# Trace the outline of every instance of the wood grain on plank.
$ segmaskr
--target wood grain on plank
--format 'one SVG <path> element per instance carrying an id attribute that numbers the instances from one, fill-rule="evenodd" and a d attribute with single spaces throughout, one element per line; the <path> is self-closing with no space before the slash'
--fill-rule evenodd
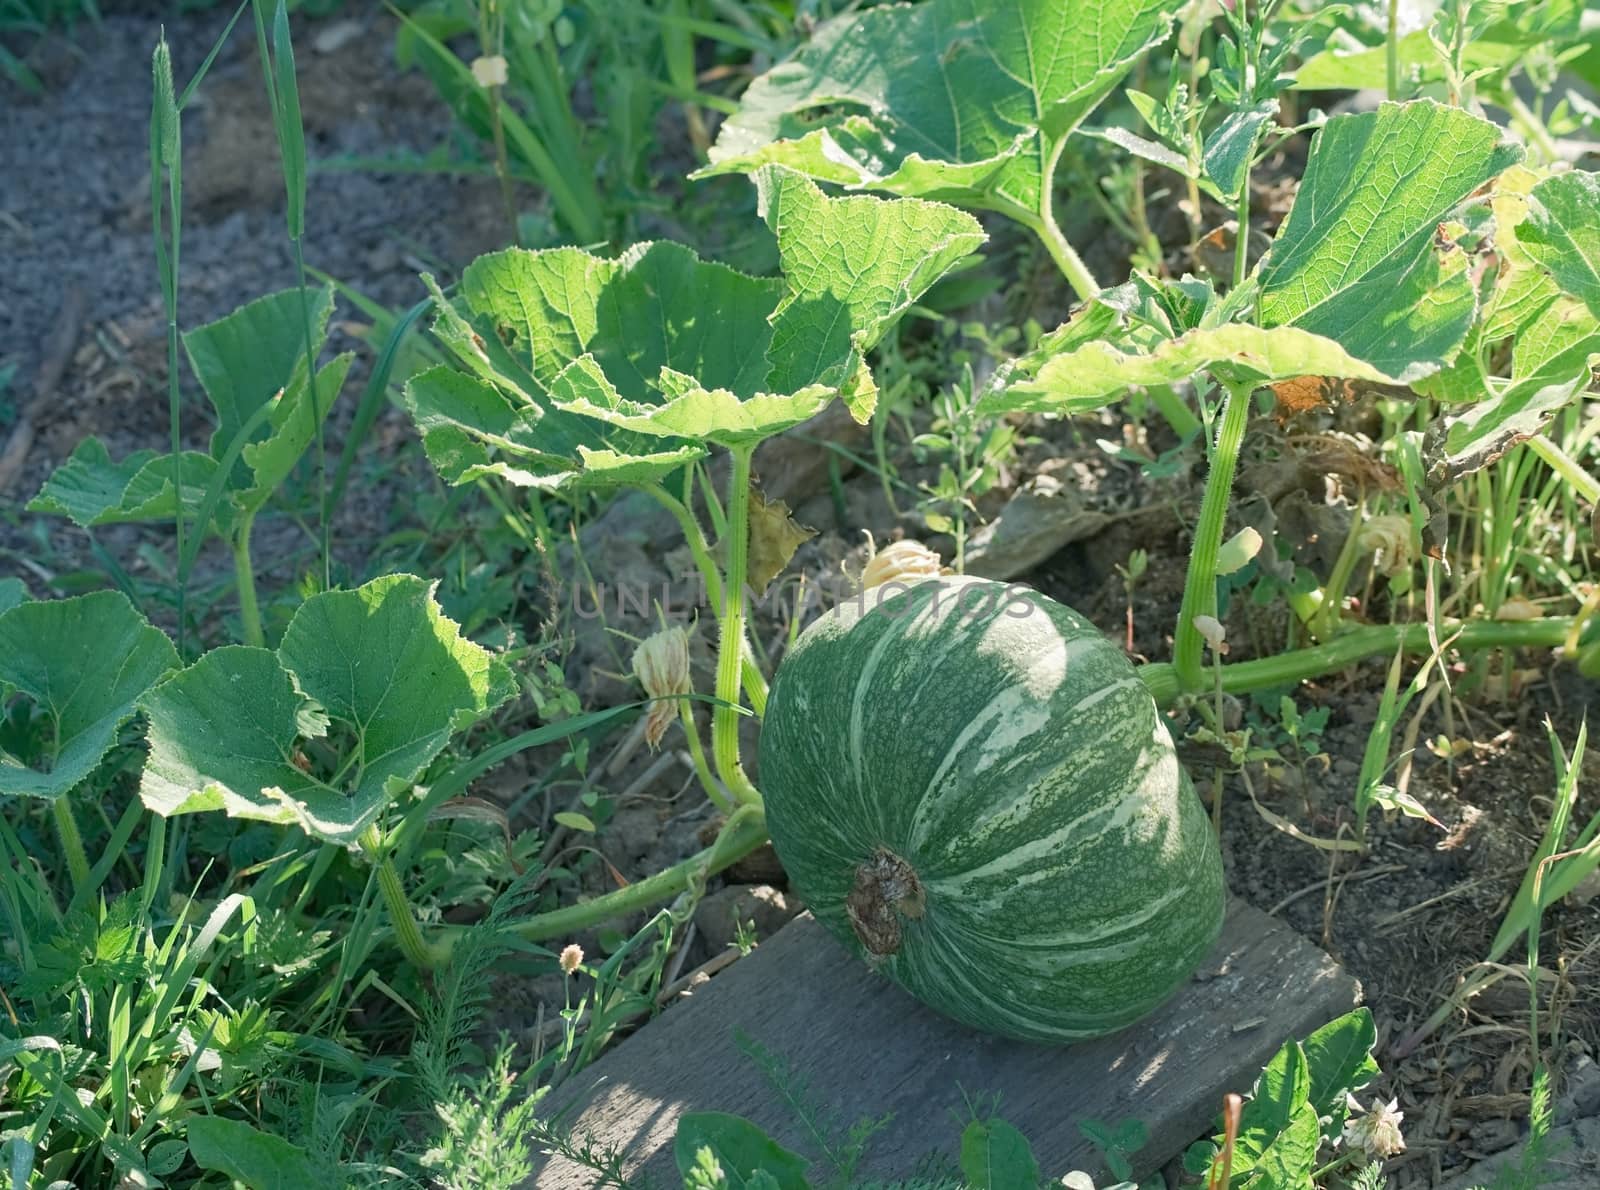
<path id="1" fill-rule="evenodd" d="M 827 1108 L 841 1129 L 860 1119 L 893 1113 L 893 1121 L 871 1141 L 861 1173 L 883 1178 L 908 1176 L 930 1149 L 954 1156 L 967 1100 L 999 1094 L 999 1114 L 1030 1138 L 1043 1171 L 1056 1177 L 1073 1167 L 1104 1174 L 1077 1121 L 1141 1119 L 1151 1139 L 1134 1161 L 1141 1176 L 1160 1166 L 1210 1126 L 1226 1090 L 1248 1091 L 1258 1071 L 1288 1036 L 1303 1036 L 1356 1003 L 1360 988 L 1327 955 L 1274 919 L 1235 899 L 1217 946 L 1191 982 L 1154 1015 L 1115 1036 L 1062 1049 L 984 1036 L 934 1014 L 849 954 L 806 914 L 568 1082 L 548 1103 L 575 1132 L 630 1153 L 626 1169 L 668 1187 L 679 1185 L 671 1153 L 677 1119 L 687 1112 L 715 1110 L 743 1114 L 797 1153 L 819 1156 L 794 1114 L 737 1042 L 741 1033 L 787 1061 L 806 1081 L 808 1101 Z M 551 1157 L 527 1184 L 545 1190 L 590 1187 L 593 1174 Z"/>

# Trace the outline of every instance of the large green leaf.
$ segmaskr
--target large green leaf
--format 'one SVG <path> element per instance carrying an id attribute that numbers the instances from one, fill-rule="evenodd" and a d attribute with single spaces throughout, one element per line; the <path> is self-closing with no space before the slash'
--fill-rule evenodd
<path id="1" fill-rule="evenodd" d="M 1590 175 L 1562 174 L 1546 178 L 1519 166 L 1503 173 L 1490 200 L 1495 219 L 1494 244 L 1498 266 L 1482 314 L 1455 364 L 1421 386 L 1428 394 L 1468 407 L 1451 409 L 1432 429 L 1427 440 L 1431 476 L 1436 483 L 1448 483 L 1492 463 L 1514 445 L 1541 431 L 1550 420 L 1588 388 L 1593 358 L 1600 354 L 1600 316 L 1584 299 L 1595 294 L 1593 266 L 1597 236 L 1585 221 L 1600 218 L 1600 208 Z"/>
<path id="2" fill-rule="evenodd" d="M 193 367 L 216 410 L 219 424 L 211 439 L 211 454 L 187 450 L 182 454 L 183 503 L 187 513 L 198 514 L 231 446 L 238 463 L 227 478 L 228 499 L 214 506 L 215 527 L 226 533 L 236 511 L 253 512 L 262 507 L 304 454 L 342 387 L 354 356 L 345 353 L 318 370 L 315 390 L 306 384 L 304 315 L 298 290 L 288 290 L 253 301 L 222 319 L 187 333 L 183 338 Z M 29 506 L 30 510 L 67 516 L 83 528 L 114 523 L 172 520 L 176 515 L 172 456 L 144 450 L 113 463 L 104 445 L 92 437 L 81 442 L 68 460 L 55 470 Z M 309 295 L 313 341 L 320 350 L 332 308 L 332 288 Z"/>
<path id="3" fill-rule="evenodd" d="M 866 197 L 830 198 L 799 174 L 772 166 L 756 178 L 761 209 L 777 237 L 782 277 L 750 278 L 670 243 L 639 245 L 612 261 L 572 248 L 491 253 L 468 266 L 455 304 L 440 296 L 435 332 L 466 370 L 430 369 L 409 381 L 405 397 L 432 463 L 450 483 L 493 474 L 535 488 L 649 482 L 704 454 L 706 444 L 753 443 L 802 422 L 840 395 L 860 420 L 869 416 L 875 395 L 863 355 L 933 282 L 984 240 L 972 217 L 940 204 Z"/>
<path id="4" fill-rule="evenodd" d="M 970 0 L 930 0 L 918 5 L 886 5 L 835 18 L 819 28 L 794 56 L 752 83 L 737 113 L 724 123 L 702 176 L 778 163 L 826 181 L 1000 211 L 1036 223 L 1060 145 L 1169 28 L 1174 6 L 1154 0 L 1024 0 L 1020 3 L 988 4 Z"/>
<path id="5" fill-rule="evenodd" d="M 239 646 L 219 648 L 152 689 L 143 701 L 150 720 L 150 755 L 140 788 L 145 805 L 162 815 L 220 809 L 233 816 L 299 824 L 312 835 L 338 843 L 352 842 L 442 749 L 449 738 L 512 696 L 515 684 L 504 665 L 462 636 L 435 603 L 429 585 L 412 575 L 379 578 L 353 591 L 324 592 L 308 599 L 290 623 L 278 652 Z M 301 759 L 299 741 L 326 736 L 340 755 L 339 780 L 316 778 Z"/>
<path id="6" fill-rule="evenodd" d="M 653 404 L 625 399 L 612 387 L 591 356 L 585 356 L 565 368 L 554 388 L 558 409 L 588 417 L 646 436 L 705 440 L 728 446 L 756 442 L 800 423 L 819 412 L 836 396 L 834 388 L 814 383 L 789 394 L 758 392 L 743 399 L 727 389 L 705 389 L 689 377 L 665 368 L 659 382 L 666 397 L 663 403 Z"/>
<path id="7" fill-rule="evenodd" d="M 1582 301 L 1595 316 L 1600 316 L 1600 175 L 1574 170 L 1545 178 L 1531 190 L 1527 218 L 1517 227 L 1517 234 L 1529 256 L 1545 269 L 1563 292 Z"/>
<path id="8" fill-rule="evenodd" d="M 1143 351 L 1123 352 L 1110 342 L 1094 340 L 1046 359 L 1034 376 L 996 389 L 984 398 L 980 407 L 986 414 L 1022 410 L 1069 413 L 1090 411 L 1114 402 L 1130 388 L 1177 383 L 1201 371 L 1208 371 L 1231 383 L 1254 382 L 1260 384 L 1307 375 L 1344 377 L 1386 383 L 1391 379 L 1367 363 L 1350 355 L 1336 342 L 1294 327 L 1260 328 L 1239 322 L 1193 330 Z"/>
<path id="9" fill-rule="evenodd" d="M 171 520 L 175 514 L 172 456 L 147 450 L 134 453 L 114 463 L 102 441 L 92 436 L 82 440 L 63 464 L 56 468 L 27 507 L 31 511 L 66 516 L 83 529 L 106 524 Z M 181 462 L 185 509 L 195 513 L 203 500 L 205 489 L 215 474 L 217 463 L 208 455 L 194 451 L 184 451 Z"/>
<path id="10" fill-rule="evenodd" d="M 1438 370 L 1454 358 L 1476 312 L 1476 299 L 1465 253 L 1439 234 L 1441 224 L 1477 190 L 1522 156 L 1494 125 L 1463 110 L 1427 101 L 1381 105 L 1377 111 L 1331 118 L 1316 138 L 1293 206 L 1259 272 L 1258 318 L 1266 326 L 1293 325 L 1331 339 L 1389 376 L 1408 383 Z"/>
<path id="11" fill-rule="evenodd" d="M 767 166 L 756 173 L 759 209 L 777 240 L 786 289 L 772 314 L 771 368 L 764 385 L 773 393 L 791 393 L 814 383 L 839 388 L 857 421 L 866 422 L 876 399 L 862 357 L 930 286 L 987 239 L 973 217 L 942 204 L 908 200 L 888 201 L 868 196 L 829 198 L 811 181 L 787 169 Z M 717 383 L 708 377 L 696 376 L 707 387 Z"/>
<path id="12" fill-rule="evenodd" d="M 14 577 L 0 578 L 0 615 L 28 599 L 27 589 L 22 580 Z"/>
<path id="13" fill-rule="evenodd" d="M 239 508 L 249 512 L 264 506 L 278 486 L 286 480 L 315 438 L 318 428 L 326 418 L 336 396 L 342 388 L 355 355 L 347 351 L 318 369 L 315 387 L 307 383 L 305 369 L 297 367 L 293 378 L 282 394 L 270 399 L 267 437 L 244 446 L 241 455 L 251 474 L 250 485 L 231 494 Z"/>
<path id="14" fill-rule="evenodd" d="M 162 815 L 220 809 L 232 816 L 290 823 L 323 816 L 336 822 L 366 819 L 367 805 L 347 806 L 341 793 L 319 782 L 296 765 L 297 740 L 325 735 L 327 725 L 269 649 L 247 646 L 225 646 L 208 652 L 192 665 L 153 688 L 141 702 L 149 720 L 150 753 L 141 780 L 140 795 L 147 808 Z"/>
<path id="15" fill-rule="evenodd" d="M 193 370 L 216 411 L 218 424 L 212 440 L 212 454 L 219 458 L 255 412 L 287 386 L 306 353 L 306 314 L 299 289 L 288 289 L 256 299 L 223 318 L 185 333 L 182 338 Z M 306 295 L 314 351 L 321 351 L 333 306 L 332 286 Z"/>
<path id="16" fill-rule="evenodd" d="M 137 700 L 159 677 L 178 663 L 176 651 L 164 633 L 150 625 L 121 593 L 106 591 L 65 599 L 21 603 L 0 615 L 0 690 L 9 689 L 30 699 L 42 720 L 32 733 L 39 746 L 38 755 L 17 758 L 0 751 L 0 795 L 26 795 L 52 799 L 64 795 L 90 775 L 117 738 L 119 727 L 133 715 Z"/>

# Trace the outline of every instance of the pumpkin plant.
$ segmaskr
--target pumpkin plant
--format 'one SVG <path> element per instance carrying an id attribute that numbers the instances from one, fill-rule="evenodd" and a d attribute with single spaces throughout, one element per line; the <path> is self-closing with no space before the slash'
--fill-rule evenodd
<path id="1" fill-rule="evenodd" d="M 1060 159 L 1089 116 L 1150 50 L 1164 40 L 1173 20 L 1173 6 L 1154 0 L 1082 0 L 1069 4 L 974 5 L 967 0 L 933 0 L 919 5 L 887 5 L 845 14 L 821 25 L 798 52 L 753 82 L 710 150 L 710 164 L 694 177 L 753 170 L 774 162 L 843 187 L 931 199 L 1003 215 L 1034 231 L 1080 298 L 1094 294 L 1100 286 L 1063 232 L 1055 215 L 1053 182 Z"/>
<path id="2" fill-rule="evenodd" d="M 49 803 L 60 845 L 75 891 L 89 884 L 90 865 L 70 800 L 72 792 L 91 775 L 118 740 L 121 729 L 136 712 L 138 700 L 154 682 L 178 665 L 178 654 L 165 634 L 150 625 L 121 592 L 103 591 L 60 600 L 27 601 L 16 579 L 0 585 L 0 782 L 0 797 L 41 799 Z"/>
<path id="3" fill-rule="evenodd" d="M 355 357 L 346 351 L 317 368 L 314 385 L 308 382 L 307 349 L 314 359 L 325 343 L 333 305 L 331 288 L 307 295 L 292 289 L 260 297 L 221 319 L 181 336 L 192 370 L 213 409 L 215 424 L 208 449 L 161 454 L 146 449 L 114 461 L 100 439 L 88 436 L 52 474 L 27 508 L 33 511 L 66 516 L 86 531 L 107 524 L 184 522 L 178 566 L 179 588 L 183 587 L 208 536 L 224 539 L 233 555 L 243 639 L 252 646 L 265 646 L 250 543 L 256 518 L 314 442 Z"/>
<path id="4" fill-rule="evenodd" d="M 536 252 L 515 249 L 483 256 L 466 269 L 454 302 L 436 289 L 436 334 L 458 360 L 412 376 L 404 395 L 434 466 L 447 481 L 460 484 L 492 475 L 538 492 L 636 487 L 662 503 L 682 526 L 720 623 L 712 750 L 717 776 L 740 807 L 729 827 L 759 816 L 761 800 L 740 762 L 737 728 L 744 696 L 758 715 L 766 708 L 767 685 L 746 645 L 744 592 L 749 576 L 752 453 L 763 439 L 802 423 L 837 397 L 860 422 L 870 417 L 877 394 L 864 354 L 926 289 L 985 239 L 975 219 L 948 206 L 913 199 L 829 198 L 800 173 L 767 165 L 755 173 L 759 210 L 775 237 L 782 274 L 771 279 L 746 276 L 672 243 L 641 244 L 612 261 L 569 247 Z M 730 460 L 720 566 L 693 507 L 711 446 L 724 448 Z"/>
<path id="5" fill-rule="evenodd" d="M 460 361 L 413 377 L 406 398 L 436 468 L 455 483 L 492 475 L 538 490 L 636 484 L 674 511 L 704 572 L 721 620 L 713 741 L 718 775 L 739 804 L 717 846 L 641 884 L 523 923 L 526 937 L 548 937 L 675 893 L 764 840 L 768 823 L 799 890 L 838 935 L 941 1010 L 1006 1033 L 1063 1039 L 1116 1028 L 1163 998 L 1186 975 L 1220 922 L 1223 892 L 1214 849 L 1154 708 L 1219 687 L 1242 692 L 1318 675 L 1365 656 L 1440 647 L 1562 643 L 1572 622 L 1419 624 L 1337 631 L 1311 648 L 1205 672 L 1201 627 L 1217 619 L 1219 557 L 1243 437 L 1255 396 L 1287 383 L 1372 387 L 1395 397 L 1449 376 L 1481 321 L 1484 285 L 1472 268 L 1490 187 L 1521 157 L 1491 124 L 1461 110 L 1422 100 L 1329 120 L 1316 138 L 1298 198 L 1262 264 L 1225 294 L 1207 282 L 1137 277 L 1088 301 L 1070 321 L 995 375 L 981 407 L 992 414 L 1097 410 L 1135 389 L 1206 377 L 1203 418 L 1215 435 L 1172 661 L 1131 672 L 1085 660 L 1054 685 L 1028 666 L 1052 652 L 1037 640 L 1003 648 L 996 615 L 982 632 L 949 627 L 936 605 L 950 583 L 928 583 L 864 615 L 827 617 L 802 637 L 777 677 L 771 700 L 743 645 L 751 449 L 763 437 L 793 426 L 837 396 L 865 419 L 875 394 L 862 354 L 922 288 L 981 239 L 966 215 L 922 199 L 829 198 L 795 171 L 766 162 L 754 170 L 761 211 L 777 238 L 782 278 L 746 279 L 670 245 L 645 245 L 607 262 L 572 249 L 492 254 L 469 267 L 453 303 L 438 294 L 436 332 Z M 1588 381 L 1583 331 L 1410 446 L 1435 467 L 1469 467 L 1533 425 Z M 973 902 L 1036 921 L 1027 889 L 1050 885 L 1050 863 L 1105 834 L 1104 870 L 1123 875 L 1131 854 L 1146 875 L 1124 898 L 1091 896 L 1065 909 L 1050 946 L 998 945 L 994 915 L 960 926 Z M 721 568 L 692 509 L 707 443 L 732 456 Z M 1551 198 L 1517 235 L 1530 252 L 1558 234 L 1579 237 L 1587 183 L 1549 181 Z M 1115 1007 L 1086 993 L 1047 995 L 1067 967 L 1117 953 Z M 765 799 L 740 765 L 736 729 L 742 695 L 764 721 Z M 1097 756 L 1117 770 L 1096 810 L 1052 766 L 1081 770 Z M 1073 711 L 1122 690 L 1117 733 L 1075 724 Z M 1071 651 L 1090 638 L 1074 615 L 1044 600 L 1032 605 Z M 974 998 L 980 969 L 1035 990 L 1026 997 Z M 867 685 L 901 680 L 901 697 L 880 723 Z M 1540 272 L 1578 312 L 1585 279 Z M 962 675 L 948 707 L 930 658 Z M 1183 927 L 1169 946 L 1148 923 L 1169 918 Z M 1012 793 L 996 813 L 989 765 Z M 1000 703 L 1018 709 L 1004 726 L 984 719 Z M 1181 908 L 1160 908 L 1173 887 L 1190 890 Z M 707 321 L 726 331 L 708 343 Z M 1118 826 L 1090 830 L 1107 813 Z"/>

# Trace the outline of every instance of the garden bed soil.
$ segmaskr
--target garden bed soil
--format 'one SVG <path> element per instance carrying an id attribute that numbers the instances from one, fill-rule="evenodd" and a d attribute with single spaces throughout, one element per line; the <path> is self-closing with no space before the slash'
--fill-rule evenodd
<path id="1" fill-rule="evenodd" d="M 1411 791 L 1439 822 L 1373 820 L 1368 854 L 1342 859 L 1286 835 L 1259 813 L 1236 776 L 1221 782 L 1223 844 L 1233 891 L 1325 948 L 1361 981 L 1378 1023 L 1386 1080 L 1367 1094 L 1399 1097 L 1409 1151 L 1391 1165 L 1397 1187 L 1435 1186 L 1474 1159 L 1513 1146 L 1526 1123 L 1531 1066 L 1525 984 L 1514 976 L 1497 984 L 1401 1058 L 1397 1047 L 1482 958 L 1543 830 L 1555 785 L 1545 722 L 1571 747 L 1595 688 L 1543 654 L 1516 659 L 1520 684 L 1512 698 L 1480 698 L 1430 710 L 1418 740 L 1449 732 L 1465 742 L 1449 761 L 1418 748 Z M 4 160 L 21 165 L 0 176 L 0 241 L 10 281 L 0 300 L 0 360 L 19 368 L 3 401 L 13 410 L 28 389 L 69 286 L 87 293 L 84 330 L 13 489 L 0 495 L 0 568 L 43 594 L 46 579 L 102 570 L 84 535 L 64 521 L 24 515 L 20 507 L 85 434 L 100 435 L 114 455 L 167 446 L 164 328 L 151 243 L 146 162 L 149 59 L 161 22 L 138 13 L 110 17 L 43 51 L 44 93 L 5 92 Z M 192 327 L 293 280 L 274 145 L 252 41 L 237 34 L 186 114 L 180 323 Z M 1102 530 L 1055 553 L 1023 577 L 1123 638 L 1129 606 L 1117 566 L 1136 544 L 1150 553 L 1149 571 L 1132 596 L 1134 652 L 1161 661 L 1181 590 L 1198 487 L 1193 473 L 1148 489 L 1077 430 L 1047 430 L 994 500 L 1044 470 L 1068 475 L 1109 518 Z M 419 268 L 450 272 L 505 239 L 498 199 L 488 178 L 318 170 L 310 178 L 307 262 L 394 309 L 421 298 Z M 426 83 L 394 71 L 391 18 L 364 7 L 357 16 L 309 23 L 298 66 L 312 158 L 423 152 L 449 137 L 449 116 Z M 1321 761 L 1252 776 L 1260 806 L 1319 837 L 1349 828 L 1355 782 L 1387 667 L 1371 661 L 1299 688 L 1299 706 L 1329 708 Z M 695 850 L 710 823 L 683 765 L 635 746 L 604 771 L 608 789 L 625 794 L 600 845 L 620 875 L 632 881 Z M 795 559 L 813 579 L 833 580 L 862 562 L 861 529 L 883 539 L 919 527 L 891 513 L 877 477 L 860 471 L 829 488 L 823 454 L 769 447 L 764 474 L 821 533 Z M 1600 1050 L 1600 902 L 1588 888 L 1546 915 L 1542 1022 L 1557 1040 L 1543 1055 L 1561 1070 Z M 363 449 L 386 478 L 354 489 L 334 524 L 334 552 L 348 572 L 360 575 L 375 536 L 414 519 L 411 492 L 432 481 L 404 416 L 390 409 Z M 635 503 L 603 514 L 579 538 L 593 575 L 616 582 L 681 582 L 690 569 L 666 530 Z M 603 630 L 569 622 L 574 646 L 567 673 L 590 706 L 628 696 L 625 649 Z M 294 582 L 308 554 L 304 531 L 279 517 L 257 532 L 258 563 L 268 587 Z M 498 990 L 496 1025 L 527 1032 L 543 999 L 554 1017 L 564 994 L 556 983 L 520 979 Z M 213 12 L 167 22 L 180 87 L 207 51 L 224 18 Z M 140 545 L 169 545 L 163 528 L 119 528 L 96 539 L 136 576 L 158 576 Z M 790 618 L 773 599 L 755 617 L 762 647 L 777 661 Z M 705 930 L 674 964 L 681 973 L 714 956 L 725 930 Z M 1594 813 L 1600 761 L 1592 751 L 1583 773 L 1578 821 Z M 781 885 L 781 871 L 757 855 L 732 875 Z M 796 907 L 775 892 L 756 894 L 772 930 Z M 515 767 L 484 782 L 486 789 L 522 790 L 538 774 Z M 210 429 L 191 393 L 184 438 L 202 446 Z M 335 346 L 361 329 L 344 303 Z M 330 431 L 336 444 L 353 402 L 348 395 Z M 709 683 L 709 654 L 697 644 L 697 677 Z M 1248 656 L 1248 625 L 1229 624 Z M 611 628 L 649 629 L 624 617 L 605 621 Z M 1281 640 L 1282 625 L 1267 624 L 1258 635 Z M 917 468 L 894 446 L 907 479 Z"/>

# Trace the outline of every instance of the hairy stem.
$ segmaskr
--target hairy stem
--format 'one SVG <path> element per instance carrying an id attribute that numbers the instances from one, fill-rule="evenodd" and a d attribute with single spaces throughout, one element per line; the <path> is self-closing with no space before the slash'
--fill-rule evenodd
<path id="1" fill-rule="evenodd" d="M 1185 690 L 1198 690 L 1205 680 L 1202 666 L 1204 642 L 1194 622 L 1197 616 L 1217 616 L 1216 568 L 1235 471 L 1249 412 L 1253 384 L 1245 382 L 1223 386 L 1224 396 L 1220 425 L 1212 454 L 1179 615 L 1174 634 L 1174 667 Z"/>
<path id="2" fill-rule="evenodd" d="M 719 778 L 739 802 L 760 805 L 760 796 L 744 772 L 740 762 L 738 738 L 743 661 L 745 653 L 744 628 L 745 617 L 744 594 L 748 558 L 750 477 L 753 446 L 733 446 L 728 511 L 727 548 L 727 576 L 722 588 L 716 694 L 720 701 L 713 715 L 713 753 Z"/>
<path id="3" fill-rule="evenodd" d="M 375 864 L 379 889 L 394 928 L 396 941 L 407 960 L 420 970 L 430 970 L 441 962 L 441 956 L 425 942 L 398 872 L 390 856 L 385 853 L 376 825 L 368 827 L 361 840 L 362 847 Z"/>
<path id="4" fill-rule="evenodd" d="M 1282 686 L 1330 673 L 1368 657 L 1393 655 L 1398 648 L 1414 655 L 1432 651 L 1427 622 L 1398 625 L 1384 625 L 1354 629 L 1318 645 L 1275 656 L 1222 665 L 1220 682 L 1225 693 L 1239 694 Z M 1569 616 L 1530 621 L 1499 621 L 1445 622 L 1439 626 L 1440 640 L 1454 638 L 1454 647 L 1465 650 L 1489 648 L 1554 648 L 1562 645 L 1574 622 Z M 1154 663 L 1138 667 L 1138 673 L 1159 705 L 1170 706 L 1187 690 L 1173 663 Z"/>
<path id="5" fill-rule="evenodd" d="M 257 647 L 265 647 L 265 639 L 259 610 L 250 543 L 254 514 L 246 514 L 239 522 L 232 541 L 232 548 L 243 638 L 246 644 Z"/>
<path id="6" fill-rule="evenodd" d="M 712 803 L 725 813 L 732 813 L 734 808 L 711 770 L 700 738 L 691 700 L 683 699 L 680 703 L 680 721 L 686 737 L 694 770 L 703 789 Z"/>
<path id="7" fill-rule="evenodd" d="M 673 496 L 658 484 L 649 484 L 644 489 L 670 512 L 681 528 L 706 588 L 706 596 L 711 605 L 720 611 L 722 604 L 722 580 L 704 533 L 696 517 L 687 505 Z M 757 717 L 764 717 L 769 684 L 760 670 L 747 641 L 740 659 L 741 682 Z"/>
<path id="8" fill-rule="evenodd" d="M 1099 293 L 1100 287 L 1084 262 L 1059 227 L 1050 208 L 1050 200 L 1048 189 L 1041 208 L 1041 216 L 1036 230 L 1052 258 L 1079 298 L 1085 300 Z"/>
<path id="9" fill-rule="evenodd" d="M 1389 0 L 1387 7 L 1386 50 L 1386 72 L 1387 98 L 1391 101 L 1398 101 L 1400 97 L 1399 46 L 1398 23 L 1400 0 Z"/>
<path id="10" fill-rule="evenodd" d="M 82 839 L 68 797 L 62 794 L 52 802 L 52 812 L 61 847 L 75 892 L 80 890 L 89 882 L 90 868 Z"/>
<path id="11" fill-rule="evenodd" d="M 648 878 L 584 902 L 530 917 L 518 923 L 514 931 L 526 941 L 540 941 L 572 934 L 605 921 L 661 903 L 691 888 L 695 883 L 729 867 L 768 841 L 765 821 L 758 807 L 743 806 L 730 818 L 712 846 Z M 464 928 L 446 926 L 438 932 L 438 961 L 446 962 Z"/>

